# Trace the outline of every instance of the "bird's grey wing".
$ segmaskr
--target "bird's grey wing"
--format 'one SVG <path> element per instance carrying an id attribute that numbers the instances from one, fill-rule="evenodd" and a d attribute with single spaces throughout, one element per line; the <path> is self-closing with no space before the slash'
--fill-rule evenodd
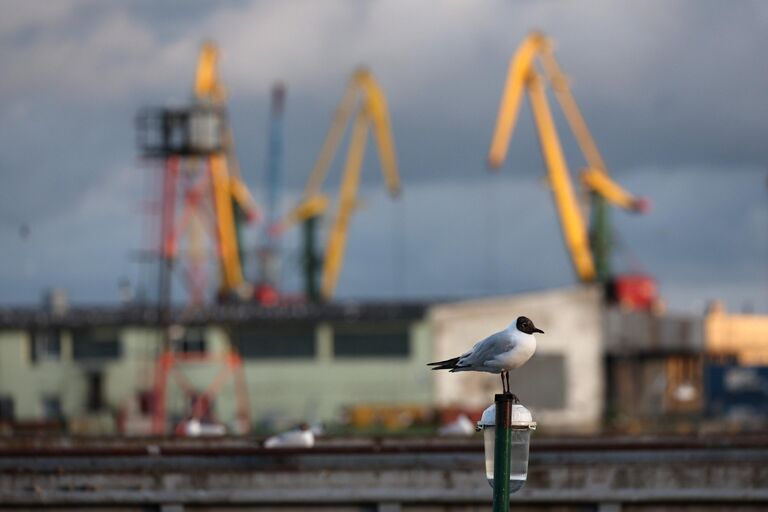
<path id="1" fill-rule="evenodd" d="M 461 358 L 458 362 L 458 366 L 481 366 L 487 361 L 491 360 L 500 354 L 512 349 L 516 343 L 515 341 L 507 332 L 501 331 L 486 338 L 477 343 L 469 353 Z"/>

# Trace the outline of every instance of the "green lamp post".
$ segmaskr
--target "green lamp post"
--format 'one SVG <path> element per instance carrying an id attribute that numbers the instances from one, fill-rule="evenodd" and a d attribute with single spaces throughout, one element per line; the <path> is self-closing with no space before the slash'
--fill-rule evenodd
<path id="1" fill-rule="evenodd" d="M 486 477 L 493 489 L 493 512 L 508 511 L 510 494 L 516 492 L 522 488 L 527 478 L 527 474 L 530 434 L 536 427 L 530 411 L 518 402 L 514 394 L 495 394 L 495 403 L 486 409 L 477 425 L 477 429 L 483 431 L 484 437 Z"/>

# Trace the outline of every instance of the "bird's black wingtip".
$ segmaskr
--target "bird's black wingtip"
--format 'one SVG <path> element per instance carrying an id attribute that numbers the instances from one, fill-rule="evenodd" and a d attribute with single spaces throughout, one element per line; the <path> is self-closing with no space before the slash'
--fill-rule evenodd
<path id="1" fill-rule="evenodd" d="M 460 357 L 457 357 L 446 360 L 428 363 L 427 366 L 433 366 L 432 370 L 433 369 L 449 369 L 455 366 L 459 362 Z"/>

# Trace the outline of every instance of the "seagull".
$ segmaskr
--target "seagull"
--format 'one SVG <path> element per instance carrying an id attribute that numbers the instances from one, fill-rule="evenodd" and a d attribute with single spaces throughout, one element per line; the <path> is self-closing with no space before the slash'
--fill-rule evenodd
<path id="1" fill-rule="evenodd" d="M 501 374 L 503 392 L 509 395 L 509 370 L 515 369 L 526 363 L 536 351 L 536 341 L 533 333 L 545 333 L 540 329 L 536 328 L 532 321 L 523 315 L 505 329 L 491 335 L 475 344 L 472 349 L 457 357 L 427 364 L 434 370 L 441 370 L 446 369 L 451 372 L 466 371 L 477 371 Z"/>
<path id="2" fill-rule="evenodd" d="M 302 423 L 298 428 L 280 433 L 265 440 L 264 445 L 265 448 L 302 447 L 311 448 L 314 444 L 315 436 L 307 423 Z"/>

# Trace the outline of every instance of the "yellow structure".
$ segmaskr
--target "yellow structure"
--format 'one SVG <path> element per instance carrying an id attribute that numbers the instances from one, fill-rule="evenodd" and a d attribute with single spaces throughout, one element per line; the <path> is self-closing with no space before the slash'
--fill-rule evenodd
<path id="1" fill-rule="evenodd" d="M 208 156 L 209 176 L 215 214 L 215 231 L 218 244 L 220 275 L 219 293 L 223 296 L 235 294 L 247 297 L 250 288 L 244 280 L 240 255 L 240 244 L 237 234 L 236 220 L 233 208 L 233 201 L 251 218 L 256 216 L 258 210 L 247 188 L 241 178 L 234 152 L 234 143 L 230 127 L 226 122 L 223 127 L 223 150 Z M 206 42 L 202 48 L 198 62 L 194 89 L 195 99 L 201 105 L 223 108 L 226 97 L 226 91 L 218 76 L 218 50 L 214 43 Z M 198 248 L 190 247 L 190 252 L 198 254 L 203 253 Z M 188 203 L 185 207 L 194 209 L 197 205 Z M 202 237 L 196 236 L 197 241 Z"/>
<path id="2" fill-rule="evenodd" d="M 195 97 L 201 100 L 207 100 L 220 103 L 223 103 L 226 97 L 226 91 L 218 76 L 218 61 L 219 55 L 217 46 L 213 43 L 209 41 L 203 44 L 199 58 L 196 73 L 194 91 Z"/>
<path id="3" fill-rule="evenodd" d="M 567 80 L 554 56 L 552 42 L 540 32 L 532 32 L 518 49 L 511 61 L 488 157 L 489 166 L 493 169 L 500 167 L 505 160 L 508 147 L 518 115 L 523 92 L 527 92 L 530 100 L 543 155 L 548 171 L 548 180 L 553 191 L 566 244 L 578 277 L 584 282 L 595 281 L 596 270 L 588 235 L 586 222 L 572 185 L 565 159 L 549 105 L 545 88 L 545 81 L 550 83 L 587 163 L 587 169 L 581 175 L 582 184 L 588 191 L 596 193 L 615 205 L 625 209 L 641 210 L 645 204 L 627 192 L 612 180 L 607 172 L 606 167 L 569 88 Z M 537 68 L 536 61 L 540 62 L 541 71 Z"/>
<path id="4" fill-rule="evenodd" d="M 322 215 L 328 209 L 329 199 L 320 192 L 331 162 L 340 144 L 349 120 L 354 115 L 352 130 L 338 201 L 338 206 L 325 251 L 320 295 L 327 301 L 333 297 L 342 266 L 349 222 L 352 214 L 358 205 L 357 197 L 362 163 L 365 151 L 368 129 L 372 125 L 380 161 L 387 188 L 392 196 L 396 197 L 400 191 L 400 182 L 393 139 L 385 95 L 369 70 L 358 67 L 350 80 L 335 115 L 304 191 L 301 202 L 281 223 L 281 230 L 297 222 Z"/>
<path id="5" fill-rule="evenodd" d="M 705 339 L 707 353 L 714 355 L 736 356 L 740 365 L 768 365 L 768 315 L 742 314 L 729 314 L 721 303 L 717 302 L 711 306 L 705 320 Z"/>

